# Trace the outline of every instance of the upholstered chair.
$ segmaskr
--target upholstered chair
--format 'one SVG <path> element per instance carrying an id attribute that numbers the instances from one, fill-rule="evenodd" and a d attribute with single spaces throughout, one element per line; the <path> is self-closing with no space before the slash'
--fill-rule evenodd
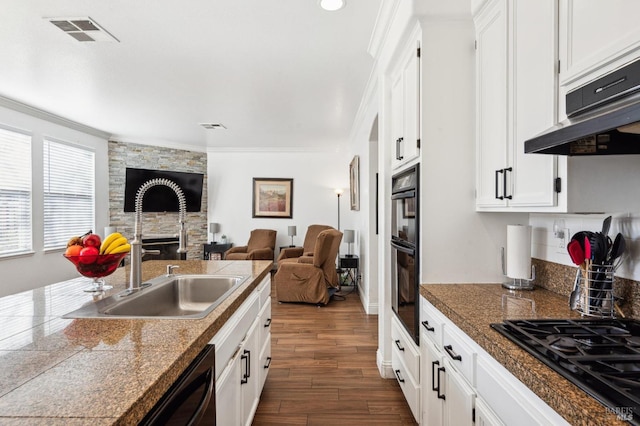
<path id="1" fill-rule="evenodd" d="M 226 251 L 224 257 L 225 260 L 269 260 L 273 261 L 274 258 L 275 246 L 277 231 L 266 229 L 254 229 L 251 232 L 247 245 L 233 247 Z"/>
<path id="2" fill-rule="evenodd" d="M 302 247 L 288 247 L 281 249 L 277 260 L 277 264 L 280 265 L 283 261 L 288 262 L 297 262 L 297 258 L 304 255 L 312 256 L 314 251 L 314 247 L 319 233 L 327 229 L 333 229 L 332 227 L 327 225 L 314 224 L 309 226 L 308 226 Z"/>
<path id="3" fill-rule="evenodd" d="M 327 229 L 318 234 L 312 255 L 302 255 L 295 261 L 282 263 L 274 276 L 277 300 L 283 302 L 303 302 L 317 304 L 328 304 L 331 295 L 338 286 L 339 282 L 336 270 L 336 260 L 343 233 L 334 229 Z"/>

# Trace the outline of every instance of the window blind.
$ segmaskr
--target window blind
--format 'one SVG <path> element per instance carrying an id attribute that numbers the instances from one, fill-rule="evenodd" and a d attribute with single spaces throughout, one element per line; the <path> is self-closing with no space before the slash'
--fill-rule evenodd
<path id="1" fill-rule="evenodd" d="M 32 251 L 32 216 L 31 211 L 32 201 L 31 136 L 6 129 L 0 128 L 0 256 L 18 254 Z"/>
<path id="2" fill-rule="evenodd" d="M 43 143 L 44 177 L 44 249 L 64 248 L 69 239 L 74 236 L 80 236 L 93 229 L 94 224 L 95 164 L 95 155 L 92 150 L 59 142 L 45 138 Z"/>

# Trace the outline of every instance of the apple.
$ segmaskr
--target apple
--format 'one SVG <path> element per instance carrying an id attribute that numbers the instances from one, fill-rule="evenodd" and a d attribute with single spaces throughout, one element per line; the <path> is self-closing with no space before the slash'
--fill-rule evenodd
<path id="1" fill-rule="evenodd" d="M 101 244 L 101 239 L 99 235 L 91 233 L 83 237 L 82 241 L 82 245 L 85 247 L 94 247 L 99 249 L 99 248 Z"/>
<path id="2" fill-rule="evenodd" d="M 79 256 L 80 256 L 79 260 L 81 263 L 88 264 L 94 263 L 97 259 L 98 258 L 99 252 L 98 248 L 93 246 L 87 246 L 89 247 L 85 247 L 80 251 Z"/>

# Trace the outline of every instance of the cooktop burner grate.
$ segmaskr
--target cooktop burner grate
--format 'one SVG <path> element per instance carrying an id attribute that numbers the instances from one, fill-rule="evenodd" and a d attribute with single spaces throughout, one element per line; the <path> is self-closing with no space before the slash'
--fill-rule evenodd
<path id="1" fill-rule="evenodd" d="M 502 323 L 490 325 L 496 330 L 599 401 L 620 417 L 635 425 L 640 425 L 640 321 L 633 320 L 597 319 L 551 320 L 508 320 Z"/>

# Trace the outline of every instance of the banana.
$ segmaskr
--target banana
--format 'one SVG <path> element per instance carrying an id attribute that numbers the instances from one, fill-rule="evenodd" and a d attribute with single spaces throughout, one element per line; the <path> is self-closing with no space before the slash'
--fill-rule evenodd
<path id="1" fill-rule="evenodd" d="M 128 243 L 127 238 L 122 236 L 117 238 L 108 245 L 103 254 L 111 254 L 116 248 L 120 246 Z"/>
<path id="2" fill-rule="evenodd" d="M 114 232 L 114 233 L 109 234 L 104 240 L 101 245 L 99 254 L 105 254 L 106 250 L 112 242 L 121 237 L 123 236 L 118 232 Z"/>
<path id="3" fill-rule="evenodd" d="M 130 245 L 129 243 L 125 243 L 125 244 L 120 245 L 108 253 L 109 254 L 127 253 L 128 252 L 130 251 Z"/>

